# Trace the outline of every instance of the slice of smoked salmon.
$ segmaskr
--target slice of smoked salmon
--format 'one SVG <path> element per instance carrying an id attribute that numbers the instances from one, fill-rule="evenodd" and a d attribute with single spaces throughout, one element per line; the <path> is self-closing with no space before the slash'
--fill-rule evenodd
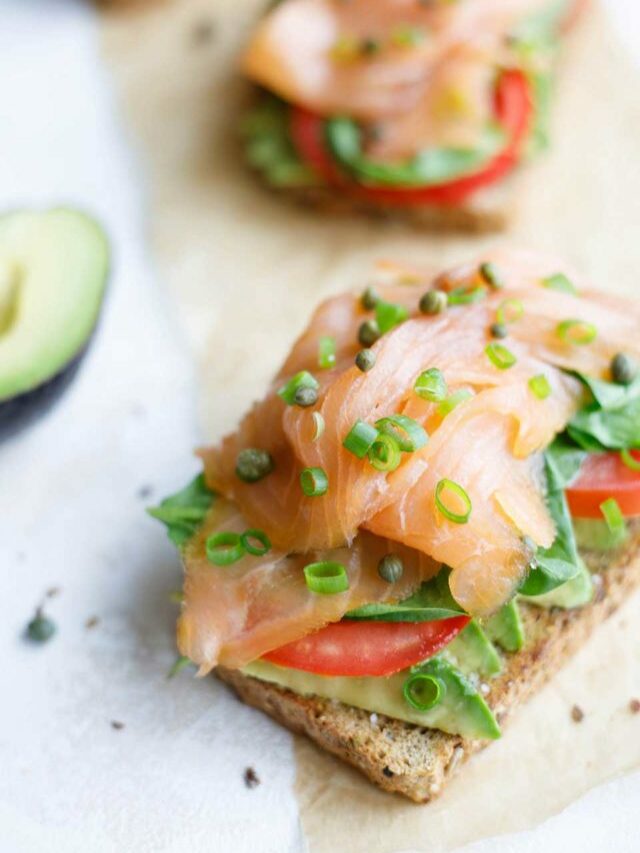
<path id="1" fill-rule="evenodd" d="M 217 497 L 203 525 L 187 547 L 184 556 L 186 571 L 183 604 L 178 626 L 178 643 L 180 652 L 198 664 L 202 676 L 219 663 L 231 667 L 239 667 L 284 644 L 298 639 L 342 617 L 345 612 L 366 603 L 400 599 L 410 595 L 421 583 L 437 574 L 440 565 L 425 555 L 366 532 L 361 533 L 350 548 L 341 548 L 328 552 L 302 555 L 273 550 L 261 557 L 247 555 L 232 565 L 218 567 L 207 560 L 204 542 L 211 533 L 226 530 L 240 533 L 247 529 L 247 523 L 234 505 Z M 311 592 L 306 585 L 303 572 L 304 566 L 319 559 L 337 560 L 345 566 L 349 579 L 349 589 L 341 594 L 321 595 Z M 383 581 L 377 573 L 377 562 L 388 553 L 398 554 L 403 559 L 404 571 L 401 579 L 393 585 Z"/>

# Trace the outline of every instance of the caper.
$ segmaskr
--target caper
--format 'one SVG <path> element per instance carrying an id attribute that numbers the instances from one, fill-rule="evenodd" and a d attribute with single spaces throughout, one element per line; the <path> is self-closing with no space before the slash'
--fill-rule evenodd
<path id="1" fill-rule="evenodd" d="M 448 302 L 448 298 L 446 292 L 439 290 L 429 290 L 420 298 L 419 307 L 422 314 L 433 315 L 438 314 L 445 310 Z"/>
<path id="2" fill-rule="evenodd" d="M 402 576 L 404 567 L 401 558 L 394 554 L 388 554 L 379 561 L 377 570 L 380 577 L 385 581 L 389 583 L 396 583 Z"/>
<path id="3" fill-rule="evenodd" d="M 631 356 L 621 352 L 614 357 L 611 363 L 611 372 L 614 383 L 626 385 L 632 383 L 638 374 L 638 364 Z"/>
<path id="4" fill-rule="evenodd" d="M 505 323 L 495 322 L 490 327 L 490 332 L 493 337 L 502 339 L 508 336 L 508 328 Z"/>
<path id="5" fill-rule="evenodd" d="M 236 475 L 245 482 L 252 483 L 260 480 L 270 473 L 274 467 L 273 459 L 268 451 L 255 448 L 247 448 L 239 452 L 236 463 Z"/>
<path id="6" fill-rule="evenodd" d="M 373 310 L 378 302 L 379 301 L 379 297 L 373 287 L 369 286 L 364 291 L 361 296 L 361 301 L 362 307 L 366 310 Z"/>
<path id="7" fill-rule="evenodd" d="M 318 399 L 318 393 L 316 388 L 308 386 L 299 386 L 294 393 L 294 400 L 295 404 L 301 407 L 308 407 L 314 405 Z"/>
<path id="8" fill-rule="evenodd" d="M 377 323 L 373 320 L 366 320 L 360 325 L 358 332 L 358 340 L 360 344 L 365 347 L 369 347 L 375 343 L 380 337 L 380 331 Z"/>
<path id="9" fill-rule="evenodd" d="M 366 348 L 359 351 L 356 356 L 355 361 L 356 366 L 363 372 L 367 372 L 374 367 L 376 360 L 375 353 L 370 349 Z"/>
<path id="10" fill-rule="evenodd" d="M 38 612 L 32 620 L 28 623 L 27 630 L 27 635 L 29 639 L 35 642 L 42 643 L 46 642 L 51 639 L 56 632 L 56 626 L 53 621 L 42 613 Z"/>
<path id="11" fill-rule="evenodd" d="M 487 285 L 495 289 L 501 289 L 504 287 L 504 283 L 498 270 L 494 264 L 490 262 L 485 262 L 480 265 L 479 270 L 480 275 Z"/>

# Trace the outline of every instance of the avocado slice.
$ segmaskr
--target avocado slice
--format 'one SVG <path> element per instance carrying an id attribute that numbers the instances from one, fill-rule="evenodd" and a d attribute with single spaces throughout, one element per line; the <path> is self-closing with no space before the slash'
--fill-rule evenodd
<path id="1" fill-rule="evenodd" d="M 19 211 L 0 216 L 0 436 L 5 437 L 46 411 L 70 383 L 77 371 L 97 323 L 106 287 L 109 261 L 108 245 L 104 233 L 96 222 L 83 213 L 67 209 L 57 209 L 45 212 Z"/>
<path id="2" fill-rule="evenodd" d="M 515 652 L 521 649 L 524 643 L 524 629 L 516 600 L 512 599 L 495 614 L 484 622 L 483 627 L 490 640 L 498 645 L 507 652 Z"/>
<path id="3" fill-rule="evenodd" d="M 583 561 L 579 560 L 579 573 L 564 584 L 557 587 L 549 592 L 536 596 L 519 596 L 523 600 L 538 607 L 547 608 L 557 607 L 563 609 L 572 609 L 584 606 L 592 600 L 594 592 L 594 584 L 590 573 Z"/>
<path id="4" fill-rule="evenodd" d="M 613 550 L 621 546 L 628 538 L 628 530 L 624 528 L 612 532 L 609 528 L 604 519 L 574 519 L 573 524 L 576 541 L 580 548 L 603 552 Z"/>

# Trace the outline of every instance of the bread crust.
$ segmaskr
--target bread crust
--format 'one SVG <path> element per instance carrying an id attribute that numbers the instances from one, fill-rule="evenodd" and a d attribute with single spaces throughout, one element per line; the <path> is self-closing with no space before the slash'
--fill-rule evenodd
<path id="1" fill-rule="evenodd" d="M 359 769 L 373 782 L 387 791 L 399 793 L 418 803 L 428 802 L 440 793 L 446 783 L 466 760 L 490 742 L 465 738 L 378 715 L 377 725 L 372 725 L 369 712 L 331 700 L 300 695 L 271 683 L 267 683 L 233 670 L 217 668 L 216 675 L 231 686 L 243 701 L 263 711 L 294 732 L 307 735 L 318 745 Z M 596 592 L 593 602 L 578 610 L 545 610 L 523 603 L 521 609 L 527 638 L 524 650 L 506 655 L 503 672 L 491 681 L 491 691 L 487 700 L 501 725 L 505 723 L 516 708 L 545 683 L 590 636 L 597 625 L 610 616 L 640 584 L 640 523 L 635 522 L 625 547 L 609 556 L 584 551 L 583 556 L 597 579 Z"/>

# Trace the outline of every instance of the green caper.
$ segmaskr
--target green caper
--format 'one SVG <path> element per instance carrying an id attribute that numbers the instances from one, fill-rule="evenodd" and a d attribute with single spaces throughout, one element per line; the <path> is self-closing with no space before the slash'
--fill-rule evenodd
<path id="1" fill-rule="evenodd" d="M 358 341 L 365 347 L 369 347 L 375 343 L 380 337 L 380 331 L 377 323 L 373 320 L 366 320 L 360 325 L 358 332 Z"/>
<path id="2" fill-rule="evenodd" d="M 359 351 L 356 356 L 355 361 L 356 366 L 363 372 L 367 372 L 374 367 L 376 360 L 375 353 L 370 349 L 366 348 Z"/>
<path id="3" fill-rule="evenodd" d="M 360 46 L 361 53 L 365 56 L 371 56 L 376 54 L 380 51 L 381 47 L 380 41 L 372 37 L 367 37 L 362 40 Z"/>
<path id="4" fill-rule="evenodd" d="M 255 448 L 246 448 L 239 453 L 237 458 L 235 471 L 238 478 L 246 482 L 251 483 L 259 481 L 271 472 L 274 467 L 273 459 L 268 451 Z"/>
<path id="5" fill-rule="evenodd" d="M 379 561 L 377 570 L 380 577 L 388 583 L 396 583 L 402 576 L 404 567 L 401 558 L 394 554 L 388 554 Z"/>
<path id="6" fill-rule="evenodd" d="M 373 287 L 369 286 L 364 290 L 361 296 L 361 301 L 362 307 L 366 310 L 373 310 L 376 306 L 379 300 L 379 297 Z"/>
<path id="7" fill-rule="evenodd" d="M 318 399 L 318 393 L 316 388 L 307 386 L 299 386 L 294 393 L 294 400 L 295 404 L 301 407 L 308 407 L 314 405 Z"/>
<path id="8" fill-rule="evenodd" d="M 485 262 L 480 265 L 479 270 L 480 275 L 485 282 L 487 284 L 492 288 L 497 289 L 501 289 L 504 287 L 504 283 L 498 270 L 494 264 L 490 262 Z"/>
<path id="9" fill-rule="evenodd" d="M 490 327 L 490 331 L 492 336 L 496 338 L 504 338 L 508 336 L 508 328 L 505 323 L 494 322 Z"/>
<path id="10" fill-rule="evenodd" d="M 52 620 L 39 611 L 27 625 L 27 635 L 29 639 L 35 642 L 42 643 L 46 642 L 51 639 L 56 632 L 56 625 Z"/>
<path id="11" fill-rule="evenodd" d="M 621 352 L 614 357 L 611 363 L 611 372 L 614 383 L 625 385 L 631 384 L 638 375 L 638 364 L 631 356 Z"/>
<path id="12" fill-rule="evenodd" d="M 432 315 L 438 314 L 446 309 L 448 300 L 446 292 L 439 290 L 429 290 L 421 298 L 419 304 L 419 309 L 423 314 Z"/>

